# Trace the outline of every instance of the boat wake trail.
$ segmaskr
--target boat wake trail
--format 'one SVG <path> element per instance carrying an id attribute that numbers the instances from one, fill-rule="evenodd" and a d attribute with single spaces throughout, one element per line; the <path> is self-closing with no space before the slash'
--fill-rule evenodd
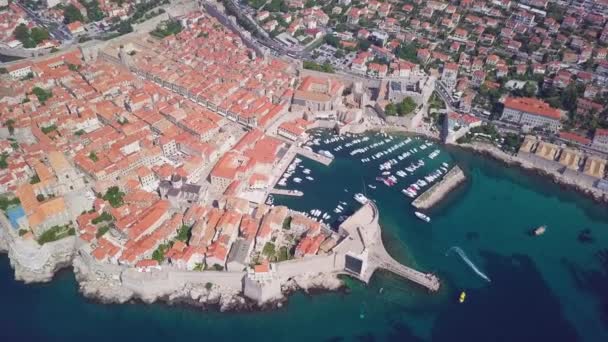
<path id="1" fill-rule="evenodd" d="M 453 246 L 447 250 L 446 255 L 447 257 L 451 251 L 455 251 L 476 274 L 485 280 L 489 282 L 491 282 L 490 278 L 486 275 L 480 270 L 477 267 L 467 256 L 463 250 L 459 247 L 457 246 Z"/>

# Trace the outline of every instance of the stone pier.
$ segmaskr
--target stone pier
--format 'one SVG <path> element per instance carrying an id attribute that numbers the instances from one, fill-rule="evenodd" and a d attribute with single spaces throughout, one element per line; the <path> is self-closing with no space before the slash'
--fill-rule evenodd
<path id="1" fill-rule="evenodd" d="M 344 255 L 344 271 L 366 283 L 370 280 L 374 272 L 379 268 L 384 269 L 429 289 L 434 292 L 438 290 L 440 286 L 439 280 L 434 274 L 421 272 L 400 263 L 391 257 L 383 246 L 379 222 L 379 213 L 375 204 L 371 200 L 340 225 L 340 232 L 347 237 L 336 247 L 335 252 L 339 255 Z"/>

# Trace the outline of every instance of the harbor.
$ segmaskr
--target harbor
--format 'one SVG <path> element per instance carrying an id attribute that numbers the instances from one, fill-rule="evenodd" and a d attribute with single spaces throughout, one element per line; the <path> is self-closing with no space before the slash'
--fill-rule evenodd
<path id="1" fill-rule="evenodd" d="M 376 180 L 379 164 L 362 163 L 361 159 L 369 156 L 351 156 L 346 150 L 335 152 L 337 146 L 318 146 L 337 155 L 330 168 L 303 158 L 301 170 L 309 168 L 315 180 L 307 185 L 302 197 L 276 195 L 276 205 L 285 204 L 302 213 L 316 208 L 330 213 L 340 201 L 345 202 L 343 214 L 350 216 L 362 205 L 354 200 L 354 194 L 360 192 L 373 201 L 380 212 L 383 246 L 392 258 L 416 270 L 437 275 L 441 281 L 439 292 L 430 296 L 427 288 L 388 272 L 374 272 L 367 284 L 346 277 L 347 296 L 342 292 L 315 291 L 310 294 L 294 293 L 282 309 L 257 314 L 236 312 L 228 314 L 211 309 L 203 312 L 178 305 L 102 305 L 82 297 L 78 283 L 72 272 L 59 272 L 51 283 L 38 287 L 29 287 L 13 281 L 14 273 L 7 258 L 3 256 L 1 291 L 6 294 L 6 305 L 16 309 L 4 312 L 5 335 L 19 340 L 34 340 L 39 336 L 29 328 L 33 323 L 55 333 L 58 339 L 91 338 L 97 342 L 124 337 L 155 340 L 160 332 L 172 332 L 185 339 L 207 336 L 221 340 L 242 339 L 242 331 L 252 331 L 251 339 L 302 340 L 325 340 L 334 336 L 341 336 L 350 341 L 369 335 L 381 341 L 392 338 L 446 341 L 456 336 L 472 341 L 504 338 L 514 341 L 529 339 L 514 327 L 530 327 L 540 339 L 554 341 L 570 340 L 602 341 L 608 338 L 598 303 L 606 297 L 601 289 L 608 285 L 598 252 L 608 243 L 608 218 L 605 208 L 575 193 L 564 193 L 557 184 L 462 150 L 444 151 L 432 161 L 424 157 L 425 165 L 416 170 L 421 176 L 396 177 L 400 183 L 390 187 Z M 464 168 L 471 180 L 466 192 L 455 199 L 445 199 L 441 212 L 434 213 L 430 224 L 416 218 L 406 196 L 399 190 L 438 168 L 443 162 Z M 453 246 L 458 246 L 477 267 L 491 279 L 491 284 L 483 279 L 454 251 L 446 255 Z M 543 236 L 531 239 L 526 232 L 541 225 L 550 227 Z M 582 230 L 594 243 L 580 243 L 578 237 Z M 303 325 L 316 326 L 295 337 L 293 333 Z M 49 318 L 48 311 L 40 308 L 57 307 L 57 318 Z M 424 141 L 413 139 L 405 151 L 417 147 Z M 381 136 L 368 135 L 367 145 L 377 142 Z M 211 277 L 203 274 L 201 295 Z M 466 302 L 458 303 L 459 295 L 466 290 Z M 529 306 L 539 309 L 533 311 L 520 309 Z M 100 325 L 117 328 L 97 330 Z M 241 326 L 239 330 L 225 329 L 229 326 Z M 591 281 L 586 274 L 598 274 Z M 150 322 L 154 322 L 156 329 L 149 330 Z M 404 161 L 404 168 L 421 156 L 412 161 Z M 69 324 L 77 319 L 80 325 Z M 90 338 L 90 331 L 98 332 Z"/>

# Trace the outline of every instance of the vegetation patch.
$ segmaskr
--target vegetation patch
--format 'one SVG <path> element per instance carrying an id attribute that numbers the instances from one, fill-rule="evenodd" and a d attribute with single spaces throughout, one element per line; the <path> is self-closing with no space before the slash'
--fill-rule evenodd
<path id="1" fill-rule="evenodd" d="M 412 98 L 408 96 L 401 102 L 396 104 L 390 103 L 385 107 L 385 111 L 386 115 L 393 116 L 405 116 L 411 113 L 415 110 L 417 106 L 416 102 Z"/>
<path id="2" fill-rule="evenodd" d="M 125 193 L 121 191 L 120 190 L 117 186 L 114 186 L 107 189 L 105 196 L 104 194 L 103 199 L 109 202 L 112 207 L 116 208 L 122 206 L 124 203 L 123 199 L 125 195 Z"/>
<path id="3" fill-rule="evenodd" d="M 103 212 L 101 215 L 95 218 L 90 221 L 94 224 L 97 224 L 105 221 L 110 222 L 114 220 L 113 216 L 110 214 L 106 212 Z"/>
<path id="4" fill-rule="evenodd" d="M 189 241 L 191 234 L 191 226 L 186 225 L 182 225 L 182 227 L 178 230 L 176 239 L 185 243 L 185 242 Z"/>
<path id="5" fill-rule="evenodd" d="M 37 97 L 39 102 L 44 105 L 45 102 L 52 97 L 52 91 L 50 90 L 46 90 L 42 88 L 38 87 L 34 87 L 31 92 Z"/>
<path id="6" fill-rule="evenodd" d="M 56 241 L 62 239 L 66 237 L 75 235 L 75 229 L 69 225 L 65 225 L 57 226 L 57 225 L 50 228 L 42 234 L 38 239 L 38 244 L 42 245 L 46 243 Z"/>
<path id="7" fill-rule="evenodd" d="M 156 37 L 161 38 L 176 34 L 182 31 L 183 28 L 180 22 L 176 20 L 171 20 L 162 22 L 157 26 L 155 30 L 151 31 L 150 34 Z"/>
<path id="8" fill-rule="evenodd" d="M 333 68 L 329 63 L 319 64 L 314 62 L 308 61 L 303 61 L 303 66 L 305 69 L 317 71 L 329 73 L 334 73 L 334 69 Z"/>
<path id="9" fill-rule="evenodd" d="M 96 233 L 96 238 L 98 239 L 109 231 L 110 227 L 106 225 L 98 229 L 98 231 Z"/>
<path id="10" fill-rule="evenodd" d="M 9 198 L 5 196 L 0 196 L 0 209 L 4 210 L 5 211 L 10 207 L 14 205 L 19 205 L 20 203 L 20 201 L 18 197 Z"/>

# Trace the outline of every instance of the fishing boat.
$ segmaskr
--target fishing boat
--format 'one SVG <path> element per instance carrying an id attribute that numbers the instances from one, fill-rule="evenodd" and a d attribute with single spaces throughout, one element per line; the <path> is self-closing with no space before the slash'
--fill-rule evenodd
<path id="1" fill-rule="evenodd" d="M 459 297 L 459 303 L 463 303 L 466 299 L 466 292 L 464 291 L 462 291 Z"/>
<path id="2" fill-rule="evenodd" d="M 426 222 L 430 222 L 431 221 L 430 217 L 429 217 L 426 215 L 420 212 L 416 211 L 415 214 L 418 218 Z"/>

